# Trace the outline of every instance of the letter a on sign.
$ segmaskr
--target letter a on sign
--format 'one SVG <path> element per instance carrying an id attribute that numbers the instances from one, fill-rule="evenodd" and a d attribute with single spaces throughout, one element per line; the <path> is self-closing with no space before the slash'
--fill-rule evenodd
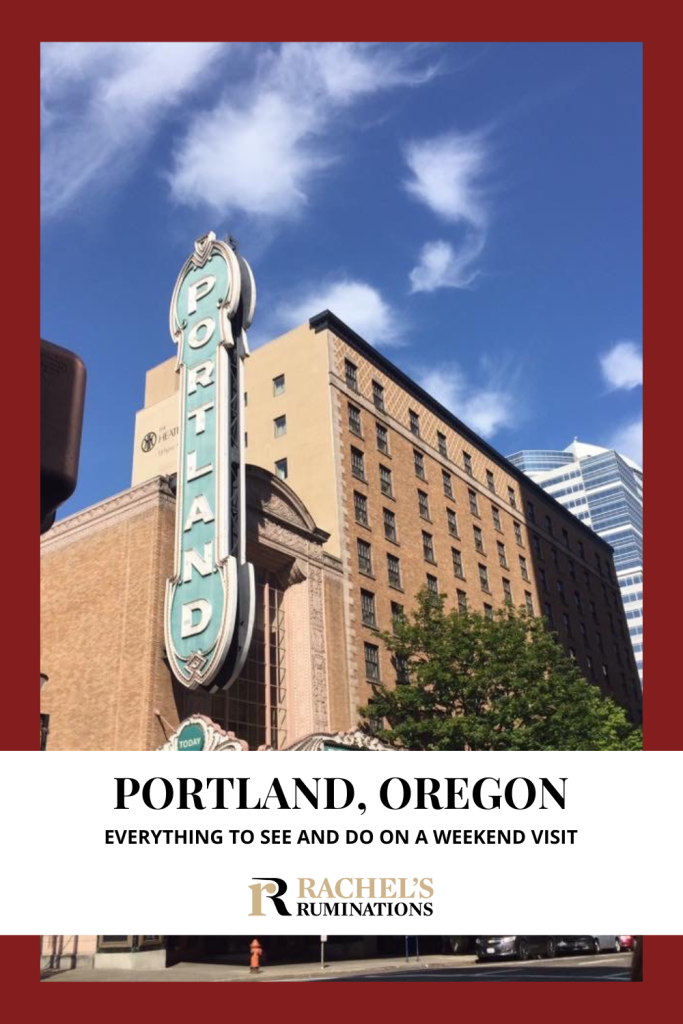
<path id="1" fill-rule="evenodd" d="M 255 604 L 253 568 L 246 560 L 245 486 L 243 448 L 243 363 L 249 353 L 246 334 L 254 313 L 255 287 L 250 267 L 231 244 L 217 240 L 212 231 L 195 242 L 194 251 L 181 270 L 171 299 L 170 332 L 178 347 L 176 371 L 180 374 L 180 433 L 177 483 L 174 575 L 167 583 L 165 606 L 165 638 L 167 655 L 174 675 L 185 687 L 212 690 L 229 686 L 236 680 L 246 659 L 252 636 Z"/>

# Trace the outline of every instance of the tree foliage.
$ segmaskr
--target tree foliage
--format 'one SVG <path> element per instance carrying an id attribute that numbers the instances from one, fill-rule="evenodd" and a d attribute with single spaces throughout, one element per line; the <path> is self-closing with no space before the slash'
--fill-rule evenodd
<path id="1" fill-rule="evenodd" d="M 381 633 L 381 638 L 398 663 L 404 663 L 409 681 L 392 689 L 378 685 L 368 706 L 361 709 L 365 728 L 396 748 L 426 750 L 633 750 L 642 748 L 642 731 L 631 724 L 624 709 L 613 700 L 602 696 L 598 687 L 587 681 L 549 630 L 545 620 L 509 605 L 490 618 L 473 612 L 444 611 L 444 600 L 425 590 L 419 594 L 417 608 L 412 616 L 396 619 L 394 633 Z M 375 728 L 372 724 L 385 720 L 387 728 Z"/>

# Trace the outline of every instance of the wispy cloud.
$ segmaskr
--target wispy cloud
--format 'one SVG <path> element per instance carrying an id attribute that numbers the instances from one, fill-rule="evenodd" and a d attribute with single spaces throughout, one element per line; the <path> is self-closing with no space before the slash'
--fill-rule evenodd
<path id="1" fill-rule="evenodd" d="M 455 415 L 476 431 L 489 439 L 504 429 L 516 425 L 520 418 L 520 405 L 517 390 L 508 376 L 506 385 L 501 378 L 501 373 L 496 371 L 489 372 L 488 380 L 480 385 L 473 383 L 457 364 L 449 363 L 435 366 L 418 374 L 418 380 L 422 387 Z"/>
<path id="2" fill-rule="evenodd" d="M 422 248 L 419 264 L 410 272 L 411 292 L 432 291 L 441 287 L 467 288 L 478 274 L 471 266 L 485 246 L 489 218 L 483 181 L 490 164 L 488 143 L 484 132 L 464 133 L 451 132 L 428 139 L 410 142 L 405 148 L 405 158 L 412 175 L 402 183 L 409 194 L 427 207 L 440 219 L 460 230 L 462 239 L 457 251 L 450 242 L 441 241 L 429 242 Z"/>
<path id="3" fill-rule="evenodd" d="M 643 361 L 641 349 L 633 341 L 619 341 L 610 350 L 600 356 L 600 364 L 603 377 L 610 390 L 630 390 L 643 384 Z"/>
<path id="4" fill-rule="evenodd" d="M 274 314 L 268 318 L 268 327 L 272 333 L 282 333 L 308 320 L 311 316 L 328 309 L 369 342 L 379 347 L 397 347 L 404 343 L 399 325 L 402 319 L 377 289 L 365 282 L 344 277 L 310 286 L 293 298 L 276 306 Z"/>
<path id="5" fill-rule="evenodd" d="M 639 466 L 643 466 L 643 421 L 642 416 L 632 421 L 624 424 L 615 431 L 607 442 L 607 447 L 614 449 L 635 461 Z"/>
<path id="6" fill-rule="evenodd" d="M 457 252 L 449 242 L 443 240 L 426 243 L 421 250 L 419 262 L 410 273 L 411 292 L 430 292 L 443 287 L 468 288 L 480 272 L 471 265 L 483 250 L 483 236 L 479 234 L 466 240 Z"/>
<path id="7" fill-rule="evenodd" d="M 215 69 L 228 44 L 220 43 L 43 43 L 41 50 L 41 208 L 43 216 L 49 217 L 63 212 L 95 185 L 102 190 L 129 171 L 154 136 L 162 120 L 202 84 Z"/>
<path id="8" fill-rule="evenodd" d="M 284 218 L 295 216 L 305 207 L 314 181 L 342 156 L 334 137 L 343 111 L 364 97 L 397 87 L 419 85 L 435 75 L 436 67 L 424 65 L 421 48 L 363 43 L 288 44 L 261 53 L 253 79 L 232 90 L 210 111 L 194 115 L 184 138 L 176 148 L 174 164 L 169 178 L 174 199 L 190 206 L 207 207 L 223 216 L 236 210 L 255 217 Z"/>

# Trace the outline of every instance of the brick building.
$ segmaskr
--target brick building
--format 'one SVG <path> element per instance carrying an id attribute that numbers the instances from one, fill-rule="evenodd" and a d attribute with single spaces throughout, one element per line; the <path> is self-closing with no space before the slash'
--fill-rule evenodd
<path id="1" fill-rule="evenodd" d="M 394 613 L 411 608 L 418 589 L 428 585 L 445 595 L 447 608 L 463 606 L 486 614 L 510 600 L 545 616 L 586 677 L 627 708 L 634 721 L 641 721 L 641 696 L 610 547 L 328 310 L 307 323 L 257 349 L 246 363 L 246 438 L 248 460 L 286 479 L 329 537 L 324 550 L 341 561 L 345 587 L 344 636 L 349 666 L 347 711 L 340 711 L 339 728 L 351 728 L 356 722 L 356 709 L 367 701 L 375 682 L 396 683 L 396 668 L 376 636 L 379 629 L 390 629 Z M 172 359 L 149 371 L 144 408 L 137 415 L 133 483 L 175 468 L 178 413 L 177 380 Z"/>

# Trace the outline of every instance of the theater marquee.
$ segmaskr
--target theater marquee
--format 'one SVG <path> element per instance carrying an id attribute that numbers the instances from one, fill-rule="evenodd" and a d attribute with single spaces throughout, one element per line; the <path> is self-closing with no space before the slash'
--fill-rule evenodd
<path id="1" fill-rule="evenodd" d="M 177 370 L 180 374 L 180 422 L 174 574 L 167 584 L 165 608 L 165 636 L 167 655 L 174 675 L 186 688 L 214 690 L 231 685 L 239 675 L 249 648 L 254 620 L 254 568 L 246 561 L 243 438 L 243 361 L 249 355 L 246 333 L 254 314 L 255 286 L 249 266 L 227 242 L 218 241 L 212 231 L 196 241 L 194 251 L 180 271 L 171 302 L 170 331 L 178 347 Z"/>

